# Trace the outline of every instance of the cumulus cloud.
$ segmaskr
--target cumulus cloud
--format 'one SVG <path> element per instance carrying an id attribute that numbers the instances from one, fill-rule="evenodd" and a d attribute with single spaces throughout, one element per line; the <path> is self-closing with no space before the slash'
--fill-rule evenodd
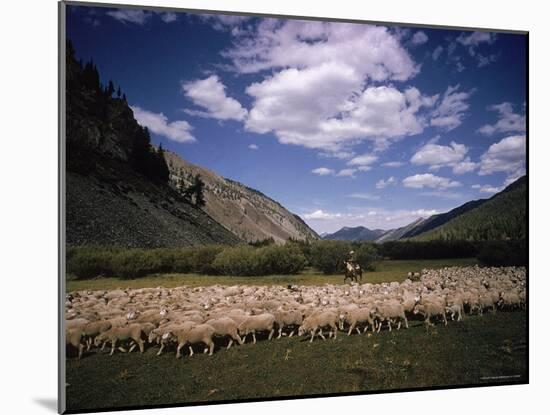
<path id="1" fill-rule="evenodd" d="M 403 166 L 404 164 L 403 162 L 395 161 L 392 161 L 388 162 L 382 163 L 382 166 L 386 167 L 397 168 Z"/>
<path id="2" fill-rule="evenodd" d="M 417 189 L 428 188 L 441 189 L 445 189 L 457 187 L 461 186 L 461 183 L 457 181 L 454 181 L 448 178 L 432 175 L 434 174 L 418 174 L 404 178 L 402 182 L 405 187 Z"/>
<path id="3" fill-rule="evenodd" d="M 273 132 L 282 144 L 291 144 L 337 152 L 362 140 L 369 139 L 377 143 L 419 133 L 424 129 L 423 119 L 418 115 L 421 108 L 433 105 L 434 99 L 424 96 L 415 88 L 409 88 L 402 92 L 391 86 L 368 87 L 361 91 L 362 79 L 352 68 L 338 63 L 328 63 L 315 67 L 303 69 L 292 68 L 281 71 L 261 82 L 254 83 L 245 91 L 255 99 L 246 122 L 246 130 L 258 133 Z"/>
<path id="4" fill-rule="evenodd" d="M 420 45 L 426 43 L 428 40 L 428 36 L 422 31 L 418 31 L 412 36 L 411 41 L 411 43 L 414 45 Z"/>
<path id="5" fill-rule="evenodd" d="M 432 59 L 435 61 L 437 61 L 443 52 L 444 50 L 444 48 L 440 45 L 436 47 L 432 53 Z"/>
<path id="6" fill-rule="evenodd" d="M 438 101 L 435 109 L 432 113 L 430 123 L 433 126 L 438 127 L 446 131 L 450 131 L 458 127 L 462 122 L 466 115 L 466 112 L 469 108 L 467 101 L 474 91 L 465 92 L 463 91 L 459 91 L 460 85 L 452 86 L 454 87 L 449 86 L 443 96 Z"/>
<path id="7" fill-rule="evenodd" d="M 349 194 L 348 197 L 358 199 L 374 201 L 380 200 L 380 196 L 371 194 L 369 193 L 351 193 L 353 194 Z"/>
<path id="8" fill-rule="evenodd" d="M 148 111 L 137 106 L 131 106 L 136 121 L 142 126 L 147 128 L 154 133 L 165 137 L 174 141 L 183 143 L 196 141 L 191 133 L 192 127 L 187 121 L 182 120 L 169 122 L 166 116 L 162 113 L 156 113 Z"/>
<path id="9" fill-rule="evenodd" d="M 152 15 L 152 13 L 137 9 L 119 9 L 115 10 L 107 11 L 105 14 L 123 23 L 132 23 L 140 25 L 144 25 L 148 21 Z"/>
<path id="10" fill-rule="evenodd" d="M 320 168 L 313 169 L 311 172 L 318 175 L 323 176 L 332 175 L 336 172 L 334 170 L 329 168 L 323 167 L 318 167 Z"/>
<path id="11" fill-rule="evenodd" d="M 320 209 L 319 209 L 304 215 L 304 218 L 307 219 L 325 220 L 329 219 L 338 218 L 342 216 L 340 213 L 329 213 L 324 211 Z"/>
<path id="12" fill-rule="evenodd" d="M 356 166 L 359 170 L 363 171 L 367 171 L 371 169 L 372 168 L 372 164 L 377 161 L 378 157 L 374 155 L 370 154 L 362 154 L 364 155 L 357 156 L 348 161 L 348 165 L 352 166 Z"/>
<path id="13" fill-rule="evenodd" d="M 227 96 L 225 92 L 226 88 L 217 75 L 212 75 L 205 79 L 182 83 L 182 88 L 186 96 L 196 105 L 205 109 L 206 111 L 185 110 L 191 115 L 195 115 L 222 120 L 234 120 L 243 121 L 247 115 L 247 110 L 235 99 Z"/>
<path id="14" fill-rule="evenodd" d="M 470 157 L 466 157 L 468 149 L 464 144 L 459 144 L 453 141 L 448 145 L 441 145 L 433 143 L 429 143 L 420 148 L 411 158 L 411 163 L 417 165 L 425 165 L 429 166 L 430 170 L 437 170 L 443 167 L 451 167 L 454 174 L 462 174 L 476 170 L 477 163 L 471 161 Z"/>
<path id="15" fill-rule="evenodd" d="M 247 147 L 250 149 L 253 150 L 257 150 L 260 148 L 255 144 L 251 144 Z"/>
<path id="16" fill-rule="evenodd" d="M 499 187 L 488 185 L 481 185 L 477 184 L 471 186 L 472 188 L 477 190 L 481 193 L 493 194 L 498 192 L 502 190 L 503 188 L 504 187 Z"/>
<path id="17" fill-rule="evenodd" d="M 377 189 L 383 189 L 390 185 L 395 185 L 396 183 L 396 179 L 392 176 L 387 179 L 386 180 L 382 179 L 377 182 L 376 185 L 375 185 Z"/>
<path id="18" fill-rule="evenodd" d="M 357 172 L 357 169 L 347 168 L 345 169 L 341 169 L 336 175 L 336 176 L 343 177 L 355 177 L 355 173 Z"/>
<path id="19" fill-rule="evenodd" d="M 492 144 L 486 152 L 480 157 L 480 164 L 479 175 L 488 175 L 497 172 L 504 172 L 510 175 L 516 175 L 525 170 L 526 156 L 526 137 L 523 135 L 516 135 L 507 137 L 496 143 Z"/>
<path id="20" fill-rule="evenodd" d="M 479 50 L 480 45 L 486 44 L 487 45 L 491 45 L 497 40 L 497 34 L 488 32 L 473 32 L 469 34 L 463 33 L 456 38 L 456 43 L 460 44 L 466 48 L 469 54 L 477 63 L 477 67 L 484 67 L 497 60 L 498 56 L 498 53 L 486 54 L 482 54 Z"/>
<path id="21" fill-rule="evenodd" d="M 514 112 L 512 104 L 508 102 L 504 102 L 487 108 L 491 111 L 496 111 L 498 114 L 498 119 L 496 123 L 483 125 L 478 131 L 482 134 L 487 135 L 492 135 L 496 133 L 523 133 L 526 129 L 526 116 L 518 113 Z"/>
<path id="22" fill-rule="evenodd" d="M 166 12 L 160 14 L 161 19 L 166 23 L 169 23 L 174 22 L 177 20 L 177 16 L 176 13 L 170 12 Z"/>
<path id="23" fill-rule="evenodd" d="M 403 81 L 409 79 L 418 72 L 418 68 L 397 38 L 386 27 L 358 24 L 269 19 L 263 19 L 254 31 L 236 41 L 232 48 L 224 52 L 224 56 L 231 59 L 236 70 L 242 73 L 252 73 L 270 69 L 294 67 L 303 68 L 318 66 L 329 62 L 336 63 L 350 67 L 364 78 L 372 79 L 376 81 L 393 80 Z"/>
<path id="24" fill-rule="evenodd" d="M 201 14 L 197 16 L 201 19 L 201 20 L 210 24 L 214 30 L 221 31 L 230 31 L 234 34 L 240 33 L 240 30 L 233 31 L 237 28 L 251 18 L 244 16 L 230 15 L 218 14 Z"/>

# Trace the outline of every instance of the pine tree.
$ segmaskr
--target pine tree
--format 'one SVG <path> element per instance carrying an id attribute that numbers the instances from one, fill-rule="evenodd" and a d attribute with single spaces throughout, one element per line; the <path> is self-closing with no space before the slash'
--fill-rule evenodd
<path id="1" fill-rule="evenodd" d="M 115 91 L 114 85 L 112 81 L 113 80 L 109 80 L 108 85 L 106 90 L 106 94 L 108 97 L 112 97 L 112 96 Z"/>
<path id="2" fill-rule="evenodd" d="M 121 96 L 121 90 L 120 85 L 117 90 L 117 98 L 120 98 Z"/>

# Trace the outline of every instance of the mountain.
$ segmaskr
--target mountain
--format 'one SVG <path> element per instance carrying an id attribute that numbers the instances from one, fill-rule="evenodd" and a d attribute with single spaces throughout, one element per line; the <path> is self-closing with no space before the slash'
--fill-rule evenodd
<path id="1" fill-rule="evenodd" d="M 67 49 L 66 108 L 66 238 L 69 245 L 100 245 L 134 247 L 173 247 L 212 244 L 233 244 L 272 237 L 279 242 L 290 237 L 298 239 L 315 239 L 319 237 L 301 219 L 270 198 L 239 183 L 225 179 L 206 169 L 184 161 L 177 155 L 151 145 L 148 131 L 137 123 L 124 95 L 117 93 L 115 98 L 112 81 L 106 86 L 101 85 L 98 70 L 92 62 L 84 64 L 76 60 L 74 52 L 69 42 Z M 182 196 L 174 184 L 179 175 L 187 185 L 194 174 L 200 174 L 205 184 L 205 206 L 201 209 Z"/>
<path id="2" fill-rule="evenodd" d="M 460 206 L 445 213 L 433 215 L 412 227 L 400 236 L 402 238 L 410 238 L 416 236 L 443 225 L 454 218 L 480 206 L 488 200 L 485 199 L 481 199 L 468 202 Z"/>
<path id="3" fill-rule="evenodd" d="M 362 226 L 356 227 L 344 227 L 334 233 L 323 236 L 323 239 L 334 240 L 357 241 L 373 241 L 385 233 L 387 232 L 379 229 L 371 230 Z"/>
<path id="4" fill-rule="evenodd" d="M 525 239 L 527 235 L 527 176 L 523 176 L 503 190 L 485 201 L 476 201 L 481 203 L 476 207 L 469 209 L 441 225 L 413 237 L 412 240 L 431 240 L 435 239 L 458 240 L 472 240 L 476 241 L 487 240 L 518 240 Z"/>
<path id="5" fill-rule="evenodd" d="M 414 231 L 415 228 L 421 226 L 427 219 L 422 218 L 418 218 L 418 219 L 407 225 L 396 229 L 390 230 L 384 233 L 375 240 L 375 242 L 380 243 L 388 242 L 397 240 L 403 237 L 404 234 Z"/>
<path id="6" fill-rule="evenodd" d="M 170 182 L 175 189 L 182 180 L 185 186 L 189 186 L 195 176 L 199 174 L 205 185 L 204 194 L 206 202 L 204 209 L 211 217 L 243 240 L 251 242 L 272 238 L 277 242 L 283 242 L 290 238 L 302 240 L 319 239 L 318 235 L 298 216 L 285 209 L 282 205 L 257 190 L 248 187 L 236 181 L 224 178 L 212 171 L 184 160 L 179 155 L 165 150 L 164 155 L 170 171 Z"/>

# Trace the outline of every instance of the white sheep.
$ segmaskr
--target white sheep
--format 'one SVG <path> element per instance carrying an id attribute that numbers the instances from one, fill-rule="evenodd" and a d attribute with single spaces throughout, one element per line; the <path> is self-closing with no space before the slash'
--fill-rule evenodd
<path id="1" fill-rule="evenodd" d="M 263 313 L 263 314 L 247 316 L 247 318 L 239 324 L 238 329 L 239 332 L 242 336 L 243 343 L 246 343 L 246 338 L 248 334 L 252 333 L 253 339 L 253 343 L 256 344 L 256 339 L 255 332 L 269 331 L 268 341 L 269 339 L 270 341 L 274 333 L 274 329 L 275 319 L 274 315 L 269 313 Z"/>
<path id="2" fill-rule="evenodd" d="M 337 330 L 338 314 L 332 311 L 320 311 L 322 312 L 315 313 L 304 319 L 302 324 L 299 329 L 298 334 L 301 336 L 310 331 L 311 335 L 310 343 L 312 342 L 316 334 L 317 334 L 324 340 L 326 340 L 322 332 L 322 328 L 329 326 L 332 330 L 329 334 L 334 336 L 334 341 L 337 337 Z M 319 333 L 316 332 L 318 329 Z"/>

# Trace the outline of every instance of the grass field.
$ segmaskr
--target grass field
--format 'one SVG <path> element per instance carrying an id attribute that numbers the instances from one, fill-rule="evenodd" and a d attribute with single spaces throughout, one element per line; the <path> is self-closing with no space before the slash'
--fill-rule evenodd
<path id="1" fill-rule="evenodd" d="M 195 274 L 169 274 L 153 275 L 137 279 L 99 278 L 87 280 L 72 280 L 67 282 L 67 291 L 89 289 L 94 290 L 105 289 L 154 287 L 158 286 L 173 287 L 184 285 L 193 286 L 247 284 L 264 285 L 283 284 L 320 285 L 328 283 L 335 284 L 343 284 L 343 274 L 333 275 L 325 275 L 310 269 L 298 275 L 284 275 L 249 277 L 227 276 L 210 276 Z M 478 263 L 475 258 L 465 258 L 461 259 L 419 260 L 388 260 L 377 262 L 375 271 L 363 272 L 363 282 L 379 283 L 397 281 L 402 281 L 406 278 L 409 271 L 418 272 L 424 268 L 440 268 L 450 266 L 470 266 Z"/>
<path id="2" fill-rule="evenodd" d="M 149 348 L 143 355 L 118 353 L 111 357 L 101 352 L 90 352 L 79 361 L 72 359 L 67 360 L 67 385 L 68 408 L 74 410 L 96 409 L 121 406 L 168 404 L 240 399 L 386 390 L 408 388 L 482 384 L 501 382 L 527 382 L 526 312 L 518 311 L 466 317 L 463 322 L 450 322 L 448 327 L 440 325 L 426 331 L 421 322 L 413 321 L 410 329 L 366 335 L 353 335 L 348 337 L 341 332 L 337 340 L 317 340 L 311 344 L 304 338 L 285 338 L 233 347 L 229 350 L 217 349 L 212 357 L 200 354 L 176 360 L 173 351 L 157 357 L 157 348 Z"/>

